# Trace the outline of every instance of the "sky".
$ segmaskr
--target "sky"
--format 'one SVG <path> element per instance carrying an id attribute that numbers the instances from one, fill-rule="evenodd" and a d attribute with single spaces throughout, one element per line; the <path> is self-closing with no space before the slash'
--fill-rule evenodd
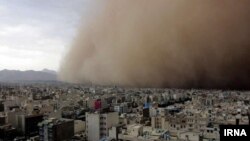
<path id="1" fill-rule="evenodd" d="M 81 20 L 85 20 L 82 14 L 88 7 L 87 0 L 0 0 L 0 70 L 6 69 L 15 70 L 41 70 L 45 68 L 54 70 L 58 70 L 60 62 L 70 45 L 76 33 L 76 30 Z"/>

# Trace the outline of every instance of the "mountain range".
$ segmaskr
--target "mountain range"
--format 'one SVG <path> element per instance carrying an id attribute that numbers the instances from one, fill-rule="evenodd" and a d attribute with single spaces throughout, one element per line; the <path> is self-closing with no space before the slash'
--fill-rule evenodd
<path id="1" fill-rule="evenodd" d="M 57 72 L 52 70 L 46 69 L 44 69 L 40 71 L 29 70 L 25 71 L 15 70 L 9 70 L 5 69 L 0 71 L 0 82 L 17 82 L 34 81 L 57 81 Z"/>

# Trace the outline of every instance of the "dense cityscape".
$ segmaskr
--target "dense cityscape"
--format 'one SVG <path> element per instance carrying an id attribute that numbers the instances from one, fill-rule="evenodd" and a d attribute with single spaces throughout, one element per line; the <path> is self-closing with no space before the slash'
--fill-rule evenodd
<path id="1" fill-rule="evenodd" d="M 0 0 L 0 141 L 229 141 L 250 141 L 250 25 L 250 0 L 102 0 Z"/>
<path id="2" fill-rule="evenodd" d="M 26 140 L 33 141 L 117 141 L 216 141 L 220 140 L 219 134 L 220 130 L 219 125 L 250 125 L 250 109 L 249 111 L 250 92 L 246 91 L 200 90 L 196 89 L 165 89 L 143 88 L 125 88 L 114 86 L 86 86 L 84 85 L 53 82 L 49 83 L 26 83 L 15 84 L 1 83 L 0 88 L 0 140 L 7 141 L 11 140 L 20 141 Z"/>

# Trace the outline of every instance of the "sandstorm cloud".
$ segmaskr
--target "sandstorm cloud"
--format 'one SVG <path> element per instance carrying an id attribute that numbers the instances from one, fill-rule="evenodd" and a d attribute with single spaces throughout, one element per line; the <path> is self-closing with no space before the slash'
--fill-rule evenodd
<path id="1" fill-rule="evenodd" d="M 229 88 L 233 89 L 243 88 L 250 89 L 250 13 L 250 0 L 146 0 L 112 0 L 96 1 L 91 2 L 89 10 L 83 16 L 83 21 L 74 40 L 70 49 L 61 64 L 60 73 L 60 78 L 65 81 L 80 83 L 89 83 L 105 85 L 115 85 L 139 87 L 164 87 L 187 88 Z"/>

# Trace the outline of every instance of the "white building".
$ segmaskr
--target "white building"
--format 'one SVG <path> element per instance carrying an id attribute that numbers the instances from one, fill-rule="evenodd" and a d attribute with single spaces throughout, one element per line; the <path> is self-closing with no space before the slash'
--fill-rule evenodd
<path id="1" fill-rule="evenodd" d="M 110 127 L 111 128 L 113 126 L 118 125 L 119 121 L 119 117 L 117 112 L 114 112 L 110 113 L 102 113 L 104 114 L 96 113 L 86 113 L 86 130 L 88 141 L 97 141 L 104 137 L 108 137 L 108 132 Z"/>
<path id="2" fill-rule="evenodd" d="M 192 141 L 200 141 L 200 136 L 199 132 L 192 132 L 186 131 L 188 132 L 184 132 L 180 133 L 179 138 L 179 140 Z"/>
<path id="3" fill-rule="evenodd" d="M 136 141 L 138 137 L 143 135 L 143 127 L 142 125 L 134 124 L 130 124 L 132 125 L 127 125 L 127 130 L 122 131 L 121 135 L 120 133 L 119 135 L 119 139 L 130 141 L 136 140 L 134 141 Z"/>
<path id="4" fill-rule="evenodd" d="M 127 103 L 122 103 L 122 104 L 114 106 L 114 111 L 120 113 L 127 113 L 128 111 L 128 107 Z"/>

